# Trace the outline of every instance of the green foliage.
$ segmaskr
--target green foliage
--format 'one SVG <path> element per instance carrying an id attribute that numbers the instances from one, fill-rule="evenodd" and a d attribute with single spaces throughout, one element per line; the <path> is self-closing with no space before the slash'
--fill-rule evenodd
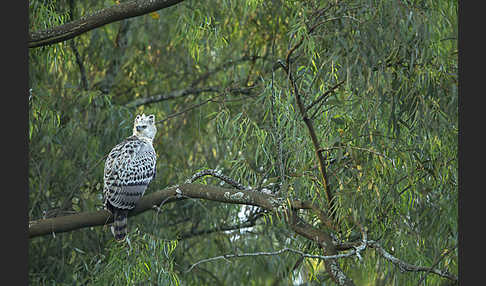
<path id="1" fill-rule="evenodd" d="M 76 37 L 73 41 L 29 50 L 29 71 L 32 94 L 29 101 L 29 216 L 31 220 L 100 208 L 104 157 L 114 145 L 131 134 L 133 117 L 139 113 L 154 113 L 160 122 L 154 144 L 158 157 L 156 178 L 150 185 L 147 193 L 184 181 L 200 169 L 216 168 L 247 186 L 269 188 L 289 199 L 312 200 L 323 207 L 327 207 L 311 139 L 296 105 L 294 91 L 288 77 L 276 61 L 286 62 L 287 51 L 302 39 L 302 44 L 290 56 L 290 68 L 305 105 L 308 106 L 340 81 L 346 82 L 308 111 L 326 160 L 329 183 L 337 204 L 336 215 L 340 230 L 335 236 L 345 241 L 361 238 L 356 222 L 367 227 L 370 239 L 377 240 L 396 257 L 416 265 L 432 265 L 445 251 L 451 250 L 435 267 L 457 273 L 457 196 L 458 192 L 457 159 L 458 111 L 457 68 L 457 2 L 451 1 L 304 1 L 252 1 L 213 0 L 205 2 L 187 1 L 157 12 L 157 16 L 145 15 L 127 20 L 128 32 L 123 34 L 121 22 L 110 24 Z M 279 216 L 266 214 L 251 228 L 197 234 L 221 226 L 236 225 L 247 219 L 256 209 L 207 201 L 186 200 L 163 206 L 160 212 L 148 212 L 129 219 L 131 249 L 115 243 L 108 228 L 97 227 L 32 239 L 29 246 L 29 279 L 33 284 L 72 285 L 131 285 L 137 283 L 167 285 L 270 285 L 278 280 L 282 285 L 331 283 L 321 262 L 307 259 L 292 271 L 298 257 L 293 255 L 223 260 L 206 263 L 188 273 L 184 272 L 190 265 L 202 259 L 234 252 L 270 251 L 290 247 L 314 254 L 322 254 L 315 245 L 293 233 Z M 357 285 L 416 285 L 425 273 L 403 272 L 371 250 L 366 250 L 361 261 L 346 259 L 341 262 L 343 269 Z M 55 26 L 68 21 L 69 4 L 61 1 L 29 1 L 31 31 Z M 192 88 L 218 87 L 219 92 L 191 93 L 136 107 L 129 107 L 134 100 Z M 74 5 L 75 18 L 112 5 L 114 1 L 88 1 Z M 81 84 L 80 67 L 72 46 L 78 50 L 89 85 L 88 91 Z M 438 285 L 446 280 L 429 273 L 422 285 Z M 319 228 L 319 219 L 303 211 L 302 217 Z M 199 183 L 220 184 L 217 179 L 206 177 Z M 100 90 L 109 77 L 115 82 L 106 90 Z M 121 36 L 128 45 L 122 50 L 118 43 Z"/>
<path id="2" fill-rule="evenodd" d="M 113 242 L 113 245 L 108 247 L 109 251 L 104 261 L 97 262 L 95 269 L 91 271 L 92 279 L 91 283 L 99 285 L 126 285 L 141 284 L 174 285 L 180 285 L 178 278 L 174 275 L 172 267 L 172 254 L 177 245 L 177 241 L 164 242 L 156 238 L 151 237 L 146 234 L 141 234 L 136 231 L 131 236 L 128 249 L 126 244 Z"/>
<path id="3" fill-rule="evenodd" d="M 172 285 L 180 285 L 180 281 L 173 272 L 172 255 L 177 245 L 177 241 L 164 241 L 146 234 L 142 234 L 135 229 L 130 237 L 130 242 L 118 243 L 112 240 L 107 244 L 107 248 L 103 250 L 74 242 L 74 245 L 64 245 L 61 249 L 63 257 L 63 261 L 57 261 L 48 254 L 44 254 L 49 258 L 47 263 L 43 265 L 43 270 L 52 270 L 53 277 L 49 277 L 46 273 L 31 271 L 30 276 L 30 283 L 38 285 L 50 284 L 55 285 L 75 284 L 90 285 L 122 285 L 145 284 Z M 50 237 L 46 243 L 55 245 L 58 239 Z M 41 254 L 40 249 L 35 249 L 37 254 Z M 90 239 L 103 239 L 97 236 Z M 62 281 L 54 277 L 63 277 Z"/>

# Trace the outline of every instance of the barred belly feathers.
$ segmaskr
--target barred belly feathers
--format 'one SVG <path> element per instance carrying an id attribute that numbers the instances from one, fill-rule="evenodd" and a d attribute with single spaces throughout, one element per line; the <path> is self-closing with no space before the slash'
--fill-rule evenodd
<path id="1" fill-rule="evenodd" d="M 103 199 L 104 207 L 112 213 L 114 217 L 114 221 L 111 229 L 116 241 L 124 241 L 127 234 L 127 216 L 129 211 L 135 208 L 138 201 L 143 195 L 147 187 L 155 176 L 156 170 L 156 154 L 152 142 L 157 131 L 155 125 L 155 116 L 142 114 L 135 118 L 133 129 L 133 135 L 127 138 L 122 142 L 116 145 L 110 152 L 106 160 L 104 170 L 104 178 Z"/>

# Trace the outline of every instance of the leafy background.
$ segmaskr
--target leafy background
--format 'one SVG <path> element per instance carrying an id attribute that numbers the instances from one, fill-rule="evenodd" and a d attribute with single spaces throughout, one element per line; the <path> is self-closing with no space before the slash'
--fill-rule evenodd
<path id="1" fill-rule="evenodd" d="M 366 226 L 370 237 L 378 241 L 396 257 L 417 265 L 433 265 L 457 274 L 457 179 L 458 94 L 457 89 L 457 1 L 369 1 L 249 1 L 212 0 L 208 1 L 186 1 L 166 9 L 104 26 L 62 43 L 29 50 L 29 220 L 100 209 L 104 157 L 112 147 L 130 134 L 133 120 L 137 113 L 153 113 L 160 122 L 154 144 L 158 157 L 156 178 L 149 186 L 148 193 L 182 182 L 198 171 L 207 168 L 217 169 L 247 186 L 271 184 L 280 195 L 290 199 L 310 199 L 326 208 L 312 144 L 296 106 L 289 80 L 276 61 L 285 59 L 288 50 L 302 38 L 304 43 L 294 53 L 291 68 L 307 105 L 343 79 L 346 83 L 310 110 L 320 143 L 328 157 L 328 175 L 338 208 L 336 214 L 340 230 L 335 236 L 345 241 L 360 238 L 354 221 Z M 160 212 L 146 212 L 129 220 L 131 249 L 115 243 L 108 228 L 98 226 L 29 240 L 29 282 L 34 285 L 132 285 L 136 284 L 185 285 L 311 285 L 332 284 L 320 261 L 308 259 L 292 270 L 299 257 L 291 254 L 206 263 L 191 272 L 184 272 L 191 264 L 205 258 L 233 252 L 270 251 L 288 247 L 319 254 L 317 247 L 295 234 L 276 216 L 265 215 L 251 228 L 200 233 L 221 226 L 237 225 L 254 215 L 258 209 L 198 200 L 188 200 L 164 206 Z M 448 285 L 449 281 L 432 274 L 404 272 L 368 250 L 361 261 L 350 259 L 340 261 L 344 271 L 359 285 L 418 285 Z M 116 1 L 89 1 L 29 0 L 29 30 L 34 31 L 53 27 L 113 5 Z M 160 96 L 161 100 L 139 105 L 139 100 Z M 220 184 L 216 179 L 206 178 L 199 183 Z M 322 22 L 311 35 L 307 29 L 318 22 Z M 305 218 L 317 225 L 317 218 L 310 215 Z"/>

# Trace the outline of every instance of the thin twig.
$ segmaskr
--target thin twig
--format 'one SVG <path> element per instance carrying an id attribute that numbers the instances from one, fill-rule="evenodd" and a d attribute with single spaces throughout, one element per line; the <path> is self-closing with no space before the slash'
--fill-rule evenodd
<path id="1" fill-rule="evenodd" d="M 147 97 L 137 99 L 128 103 L 127 106 L 130 107 L 137 107 L 143 105 L 147 105 L 163 101 L 170 100 L 190 95 L 198 95 L 202 93 L 210 93 L 208 92 L 217 93 L 226 92 L 234 94 L 244 94 L 248 95 L 255 86 L 246 87 L 242 88 L 229 88 L 225 89 L 220 87 L 213 87 L 209 87 L 199 88 L 193 88 L 193 87 L 185 89 L 175 90 L 165 94 L 159 94 Z"/>
<path id="2" fill-rule="evenodd" d="M 137 99 L 127 104 L 127 106 L 132 107 L 137 107 L 142 105 L 146 105 L 163 101 L 177 98 L 190 95 L 195 95 L 206 92 L 220 92 L 222 88 L 218 87 L 206 87 L 204 88 L 191 88 L 176 90 L 163 94 L 159 94 L 147 97 Z"/>
<path id="3" fill-rule="evenodd" d="M 169 115 L 165 118 L 154 123 L 156 124 L 160 124 L 171 119 L 187 112 L 193 109 L 197 108 L 214 100 L 214 99 L 219 97 L 223 95 L 222 94 L 214 97 L 212 97 L 202 102 L 191 106 L 179 112 L 174 113 Z"/>
<path id="4" fill-rule="evenodd" d="M 242 184 L 231 178 L 223 174 L 222 174 L 221 170 L 213 169 L 206 169 L 196 173 L 190 178 L 185 181 L 185 183 L 190 184 L 188 183 L 193 183 L 198 179 L 205 176 L 212 176 L 220 179 L 239 190 L 248 190 Z"/>
<path id="5" fill-rule="evenodd" d="M 326 148 L 321 148 L 320 147 L 319 152 L 330 151 L 335 149 L 348 148 L 354 149 L 362 151 L 366 151 L 376 155 L 384 158 L 393 162 L 393 160 L 389 158 L 385 155 L 381 153 L 377 152 L 373 150 L 360 147 L 350 146 L 344 145 L 340 145 L 342 146 L 337 146 Z"/>
<path id="6" fill-rule="evenodd" d="M 330 88 L 330 89 L 320 96 L 307 107 L 306 107 L 305 111 L 307 112 L 308 111 L 314 106 L 322 100 L 326 98 L 327 98 L 328 95 L 345 82 L 345 80 L 342 80 L 342 81 Z M 313 117 L 312 115 L 311 118 Z"/>
<path id="7" fill-rule="evenodd" d="M 228 67 L 239 64 L 240 63 L 246 61 L 254 61 L 261 58 L 265 58 L 257 55 L 251 56 L 246 55 L 236 60 L 230 60 L 226 62 L 207 72 L 200 76 L 191 83 L 190 86 L 193 87 L 197 86 L 200 83 L 206 80 L 212 75 L 222 70 L 224 70 Z"/>

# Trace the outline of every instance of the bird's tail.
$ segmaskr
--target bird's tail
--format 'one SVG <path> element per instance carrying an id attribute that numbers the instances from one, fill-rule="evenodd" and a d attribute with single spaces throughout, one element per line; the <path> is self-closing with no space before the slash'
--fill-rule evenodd
<path id="1" fill-rule="evenodd" d="M 112 227 L 111 225 L 111 229 L 116 241 L 120 242 L 124 241 L 125 238 L 127 234 L 127 216 L 128 212 L 123 210 L 121 211 L 115 211 L 114 214 L 114 221 Z"/>

